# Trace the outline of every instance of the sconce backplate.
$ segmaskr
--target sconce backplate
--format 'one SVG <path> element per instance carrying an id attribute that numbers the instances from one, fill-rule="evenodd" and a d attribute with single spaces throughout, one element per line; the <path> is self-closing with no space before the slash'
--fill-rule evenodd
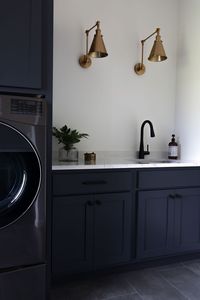
<path id="1" fill-rule="evenodd" d="M 87 55 L 82 55 L 79 59 L 79 63 L 81 67 L 86 68 L 87 68 L 91 66 L 92 62 L 91 58 Z"/>
<path id="2" fill-rule="evenodd" d="M 140 63 L 138 63 L 134 66 L 134 70 L 137 75 L 143 75 L 145 72 L 145 68 L 144 64 Z"/>

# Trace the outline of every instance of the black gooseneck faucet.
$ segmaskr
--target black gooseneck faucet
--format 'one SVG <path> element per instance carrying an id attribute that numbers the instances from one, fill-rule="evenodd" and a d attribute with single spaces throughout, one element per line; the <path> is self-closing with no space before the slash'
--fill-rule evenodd
<path id="1" fill-rule="evenodd" d="M 146 155 L 149 155 L 150 154 L 148 145 L 147 144 L 147 149 L 145 152 L 144 147 L 144 128 L 145 124 L 149 124 L 150 128 L 150 135 L 151 137 L 155 137 L 155 135 L 152 122 L 150 120 L 146 120 L 142 123 L 141 127 L 140 142 L 139 155 L 139 159 L 144 159 L 145 154 Z"/>

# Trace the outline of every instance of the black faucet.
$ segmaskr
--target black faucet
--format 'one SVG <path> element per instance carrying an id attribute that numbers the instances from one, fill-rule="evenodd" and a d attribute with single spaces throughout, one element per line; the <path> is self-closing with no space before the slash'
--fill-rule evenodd
<path id="1" fill-rule="evenodd" d="M 149 146 L 147 144 L 147 149 L 148 150 L 144 151 L 144 128 L 145 124 L 147 124 L 148 123 L 150 127 L 150 135 L 151 137 L 155 137 L 154 128 L 153 130 L 153 125 L 150 120 L 146 120 L 142 123 L 141 128 L 140 142 L 139 157 L 140 159 L 144 159 L 145 154 L 146 155 L 149 155 L 150 154 L 149 150 Z"/>

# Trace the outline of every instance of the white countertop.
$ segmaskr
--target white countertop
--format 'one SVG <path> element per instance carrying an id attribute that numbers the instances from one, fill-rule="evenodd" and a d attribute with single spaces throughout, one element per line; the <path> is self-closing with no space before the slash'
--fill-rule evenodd
<path id="1" fill-rule="evenodd" d="M 105 169 L 128 168 L 144 168 L 175 167 L 200 167 L 200 161 L 169 160 L 165 158 L 161 157 L 160 158 L 150 157 L 143 159 L 137 159 L 133 157 L 130 153 L 124 152 L 114 152 L 109 152 L 103 153 L 101 152 L 97 153 L 96 164 L 86 164 L 83 158 L 83 154 L 79 155 L 80 158 L 78 162 L 61 162 L 56 159 L 53 160 L 52 170 L 73 170 L 94 169 Z"/>

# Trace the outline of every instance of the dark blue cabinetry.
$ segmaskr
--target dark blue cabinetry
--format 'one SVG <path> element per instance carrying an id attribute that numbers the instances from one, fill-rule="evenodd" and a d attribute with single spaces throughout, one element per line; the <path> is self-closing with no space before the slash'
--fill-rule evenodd
<path id="1" fill-rule="evenodd" d="M 53 46 L 53 0 L 0 0 L 0 38 L 1 42 L 0 57 L 0 93 L 38 94 L 43 96 L 51 103 L 52 84 Z M 49 105 L 49 111 L 51 111 L 51 107 Z"/>
<path id="2" fill-rule="evenodd" d="M 91 261 L 92 241 L 92 211 L 88 204 L 92 197 L 83 195 L 55 197 L 53 199 L 53 211 L 52 254 L 52 270 L 54 278 L 75 272 L 84 271 L 88 271 L 92 269 Z"/>
<path id="3" fill-rule="evenodd" d="M 0 86 L 15 87 L 22 87 L 27 88 L 40 89 L 42 85 L 42 0 L 17 0 L 19 1 L 11 0 L 2 0 L 0 7 L 0 36 L 1 40 L 0 63 Z"/>
<path id="4" fill-rule="evenodd" d="M 174 203 L 174 214 L 175 218 L 174 223 L 174 234 L 175 232 L 174 241 L 175 249 L 180 252 L 185 251 L 193 251 L 197 250 L 200 251 L 200 188 L 187 188 L 189 189 L 176 190 L 176 195 Z"/>
<path id="5" fill-rule="evenodd" d="M 99 170 L 83 172 L 79 171 L 55 171 L 53 175 L 53 219 L 52 258 L 52 270 L 53 278 L 58 280 L 61 276 L 88 271 L 105 269 L 110 267 L 138 263 L 154 259 L 200 252 L 200 168 L 150 168 L 148 169 L 103 171 Z"/>
<path id="6" fill-rule="evenodd" d="M 97 195 L 94 196 L 94 203 L 95 203 L 93 211 L 94 217 L 94 261 L 95 269 L 98 269 L 118 264 L 124 262 L 128 261 L 130 257 L 130 229 L 131 207 L 131 193 L 127 192 L 125 193 L 117 193 Z"/>
<path id="7" fill-rule="evenodd" d="M 139 177 L 138 208 L 138 230 L 137 251 L 137 255 L 140 259 L 153 257 L 157 257 L 165 255 L 175 255 L 181 253 L 200 251 L 200 188 L 194 186 L 200 186 L 200 170 L 187 170 L 173 170 L 140 172 Z M 173 186 L 173 190 L 169 188 Z"/>
<path id="8" fill-rule="evenodd" d="M 173 232 L 171 226 L 173 219 L 172 212 L 169 216 L 170 209 L 171 211 L 172 201 L 168 197 L 168 191 L 146 191 L 144 192 L 139 192 L 138 199 L 138 229 L 137 254 L 139 258 L 158 256 L 169 253 L 171 251 L 171 247 L 170 243 Z"/>
<path id="9" fill-rule="evenodd" d="M 100 269 L 126 262 L 130 259 L 131 249 L 131 213 L 132 205 L 131 180 L 131 172 L 113 172 L 103 173 L 94 172 L 71 174 L 66 172 L 62 174 L 55 172 L 53 178 L 54 193 L 53 202 L 53 224 L 52 247 L 52 270 L 53 278 L 56 279 L 67 274 Z M 74 195 L 63 195 L 62 192 L 67 193 L 67 187 L 69 183 L 69 192 Z M 115 179 L 119 182 L 118 186 L 112 185 Z M 95 188 L 97 192 L 94 193 Z"/>

